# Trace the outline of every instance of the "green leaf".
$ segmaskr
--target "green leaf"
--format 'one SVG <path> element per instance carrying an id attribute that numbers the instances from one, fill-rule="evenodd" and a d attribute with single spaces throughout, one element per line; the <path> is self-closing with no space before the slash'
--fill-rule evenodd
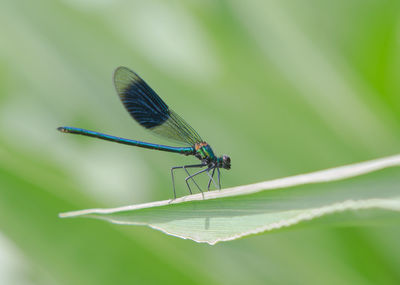
<path id="1" fill-rule="evenodd" d="M 222 241 L 232 240 L 245 236 L 293 226 L 305 221 L 310 221 L 330 214 L 324 223 L 335 224 L 347 223 L 364 225 L 369 223 L 375 226 L 376 222 L 394 221 L 398 222 L 400 207 L 400 155 L 380 159 L 326 170 L 243 186 L 187 196 L 176 199 L 109 209 L 92 209 L 59 214 L 63 217 L 88 217 L 102 219 L 113 223 L 129 225 L 145 225 L 171 235 L 186 239 L 213 244 Z M 377 209 L 381 210 L 382 216 L 377 213 Z M 347 216 L 341 213 L 347 211 Z"/>

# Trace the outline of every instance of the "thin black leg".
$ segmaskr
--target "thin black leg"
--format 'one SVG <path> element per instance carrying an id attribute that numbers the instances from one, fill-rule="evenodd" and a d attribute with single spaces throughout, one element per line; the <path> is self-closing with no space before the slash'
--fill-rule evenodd
<path id="1" fill-rule="evenodd" d="M 221 189 L 220 176 L 220 171 L 218 166 L 217 169 L 218 181 L 219 189 Z"/>
<path id="2" fill-rule="evenodd" d="M 211 168 L 212 167 L 201 170 L 190 176 L 186 178 L 185 179 L 186 183 L 188 184 L 188 182 L 187 181 L 190 179 L 194 179 L 192 178 L 199 174 L 204 173 L 202 172 L 209 171 Z M 202 194 L 204 192 L 200 189 L 199 189 Z"/>
<path id="3" fill-rule="evenodd" d="M 181 168 L 184 168 L 181 166 L 177 167 L 172 167 L 171 170 L 171 175 L 173 187 L 174 199 L 176 199 L 176 194 L 175 185 L 174 178 L 174 174 L 173 170 Z"/>
<path id="4" fill-rule="evenodd" d="M 192 180 L 199 190 L 201 191 L 200 187 L 199 186 L 195 180 L 194 179 L 193 177 Z M 185 166 L 183 166 L 183 168 L 186 172 L 188 176 L 192 176 L 191 175 L 188 170 L 187 170 Z M 189 189 L 190 189 L 190 188 L 188 185 Z"/>
<path id="5" fill-rule="evenodd" d="M 180 166 L 172 167 L 171 170 L 171 174 L 173 186 L 174 199 L 176 199 L 175 181 L 174 180 L 174 170 L 176 169 L 180 169 L 180 168 L 184 169 L 189 176 L 190 178 L 190 173 L 188 172 L 186 168 L 201 167 L 205 166 L 202 164 L 197 164 L 195 165 L 190 165 Z M 187 181 L 186 181 L 190 194 L 192 194 L 191 188 L 190 187 Z M 198 188 L 200 189 L 196 182 L 193 180 Z"/>
<path id="6" fill-rule="evenodd" d="M 212 181 L 216 187 L 215 182 L 213 179 L 213 177 L 215 173 L 215 168 L 217 167 L 214 167 L 211 175 L 209 180 L 207 188 L 208 188 L 208 191 L 210 191 L 210 186 Z"/>

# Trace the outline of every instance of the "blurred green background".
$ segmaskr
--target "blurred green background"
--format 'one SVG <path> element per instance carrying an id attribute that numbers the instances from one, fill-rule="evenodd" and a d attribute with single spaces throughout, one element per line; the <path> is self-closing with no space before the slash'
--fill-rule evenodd
<path id="1" fill-rule="evenodd" d="M 307 227 L 275 232 L 211 246 L 172 237 L 144 227 L 121 226 L 90 219 L 61 220 L 56 216 L 60 212 L 86 208 L 119 206 L 172 198 L 169 167 L 196 162 L 193 158 L 135 148 L 57 132 L 56 127 L 64 125 L 86 128 L 124 137 L 160 143 L 168 143 L 148 133 L 130 118 L 115 93 L 111 78 L 113 70 L 120 65 L 128 66 L 142 76 L 170 106 L 191 124 L 218 154 L 226 153 L 232 157 L 232 170 L 221 173 L 224 187 L 253 183 L 399 153 L 400 136 L 400 0 L 280 1 L 172 1 L 72 0 L 54 1 L 2 0 L 0 7 L 0 284 L 156 284 L 400 284 L 400 228 L 394 226 L 317 228 Z M 182 174 L 177 178 L 179 195 L 186 194 Z"/>

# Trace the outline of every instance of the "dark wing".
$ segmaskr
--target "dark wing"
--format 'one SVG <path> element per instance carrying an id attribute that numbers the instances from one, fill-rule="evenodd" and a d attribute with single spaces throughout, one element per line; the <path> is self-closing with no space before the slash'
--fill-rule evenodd
<path id="1" fill-rule="evenodd" d="M 122 102 L 131 115 L 139 124 L 148 129 L 163 124 L 169 117 L 169 108 L 153 90 L 134 72 L 125 67 L 118 67 L 114 73 L 114 84 Z"/>
<path id="2" fill-rule="evenodd" d="M 122 102 L 129 113 L 139 124 L 159 135 L 178 142 L 187 144 L 193 146 L 195 143 L 203 141 L 193 128 L 167 106 L 163 100 L 133 71 L 125 67 L 118 67 L 114 73 L 114 84 Z"/>

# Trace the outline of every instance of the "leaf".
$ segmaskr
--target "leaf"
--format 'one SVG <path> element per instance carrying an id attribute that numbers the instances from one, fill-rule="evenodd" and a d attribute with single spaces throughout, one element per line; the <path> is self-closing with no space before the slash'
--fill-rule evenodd
<path id="1" fill-rule="evenodd" d="M 390 157 L 299 175 L 254 184 L 187 196 L 175 199 L 109 209 L 92 209 L 63 213 L 59 217 L 88 217 L 102 219 L 116 224 L 135 225 L 145 225 L 171 235 L 186 239 L 213 244 L 222 241 L 232 240 L 245 236 L 293 226 L 301 222 L 308 221 L 336 213 L 336 216 L 329 217 L 329 224 L 338 224 L 345 223 L 347 219 L 351 219 L 355 224 L 359 224 L 358 220 L 366 215 L 343 215 L 337 214 L 347 211 L 368 212 L 373 213 L 375 218 L 368 215 L 368 219 L 363 221 L 363 225 L 370 220 L 375 226 L 377 217 L 379 222 L 390 221 L 389 217 L 393 217 L 393 211 L 400 212 L 400 154 Z M 378 215 L 376 209 L 380 210 L 385 215 Z M 398 222 L 398 217 L 396 212 L 394 221 Z"/>

